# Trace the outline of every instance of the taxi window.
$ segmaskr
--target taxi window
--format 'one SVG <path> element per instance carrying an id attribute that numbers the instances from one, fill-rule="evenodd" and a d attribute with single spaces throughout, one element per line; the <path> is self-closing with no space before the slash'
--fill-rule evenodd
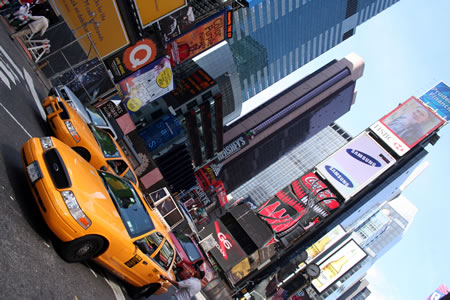
<path id="1" fill-rule="evenodd" d="M 119 159 L 114 159 L 116 160 L 107 160 L 107 161 L 109 165 L 114 171 L 117 175 L 120 175 L 125 172 L 125 171 L 128 167 L 128 166 L 123 160 Z"/>
<path id="2" fill-rule="evenodd" d="M 132 171 L 130 170 L 128 170 L 123 176 L 127 178 L 135 184 L 137 184 L 137 180 Z"/>
<path id="3" fill-rule="evenodd" d="M 160 245 L 164 239 L 164 237 L 161 233 L 157 232 L 155 232 L 150 235 L 145 237 L 142 239 L 135 241 L 135 243 L 142 252 L 146 254 L 150 257 L 157 249 Z"/>
<path id="4" fill-rule="evenodd" d="M 137 237 L 153 230 L 155 227 L 150 216 L 144 206 L 139 196 L 130 183 L 124 179 L 102 171 L 98 171 L 121 218 L 131 238 Z"/>
<path id="5" fill-rule="evenodd" d="M 120 154 L 114 142 L 110 136 L 103 130 L 94 126 L 90 125 L 89 126 L 97 142 L 102 150 L 104 156 L 108 158 L 116 157 L 120 157 Z"/>
<path id="6" fill-rule="evenodd" d="M 86 111 L 87 111 L 93 123 L 98 126 L 108 126 L 107 122 L 106 121 L 103 117 L 100 111 L 95 107 L 88 105 L 86 107 Z"/>
<path id="7" fill-rule="evenodd" d="M 160 266 L 167 270 L 169 269 L 175 255 L 175 253 L 169 242 L 165 241 L 163 245 L 160 250 L 153 258 Z"/>

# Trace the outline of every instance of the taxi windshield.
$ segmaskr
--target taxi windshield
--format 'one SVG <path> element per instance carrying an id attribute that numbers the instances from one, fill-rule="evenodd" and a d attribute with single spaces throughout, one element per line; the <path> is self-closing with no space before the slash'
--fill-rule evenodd
<path id="1" fill-rule="evenodd" d="M 119 157 L 120 157 L 120 153 L 111 137 L 103 130 L 94 126 L 90 125 L 89 126 L 97 142 L 102 150 L 104 156 L 108 158 Z"/>
<path id="2" fill-rule="evenodd" d="M 160 232 L 155 232 L 141 239 L 135 241 L 136 246 L 144 253 L 148 256 L 154 260 L 163 268 L 167 270 L 169 269 L 175 256 L 175 252 L 170 244 L 164 237 Z M 156 251 L 161 244 L 162 244 L 161 248 L 157 251 Z"/>
<path id="3" fill-rule="evenodd" d="M 149 232 L 155 228 L 151 218 L 143 204 L 139 196 L 130 183 L 126 180 L 111 174 L 100 171 L 98 171 L 120 216 L 131 238 L 133 238 Z"/>
<path id="4" fill-rule="evenodd" d="M 100 126 L 106 126 L 108 125 L 106 121 L 103 117 L 101 113 L 97 108 L 90 105 L 86 105 L 86 110 L 89 115 L 90 118 L 95 125 Z"/>

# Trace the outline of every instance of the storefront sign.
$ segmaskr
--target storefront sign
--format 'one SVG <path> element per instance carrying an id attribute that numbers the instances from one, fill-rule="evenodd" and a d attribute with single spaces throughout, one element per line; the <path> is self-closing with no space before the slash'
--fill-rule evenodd
<path id="1" fill-rule="evenodd" d="M 247 146 L 249 145 L 249 141 L 246 135 L 245 134 L 241 134 L 232 141 L 226 144 L 223 149 L 218 155 L 216 161 L 215 159 L 215 163 L 220 163 L 224 161 Z"/>

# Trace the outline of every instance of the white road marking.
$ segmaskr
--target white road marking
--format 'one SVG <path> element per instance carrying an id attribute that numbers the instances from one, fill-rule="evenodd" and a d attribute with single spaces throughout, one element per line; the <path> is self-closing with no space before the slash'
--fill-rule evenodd
<path id="1" fill-rule="evenodd" d="M 25 79 L 27 83 L 31 93 L 33 97 L 37 107 L 40 113 L 43 120 L 46 121 L 46 115 L 38 96 L 34 86 L 34 83 L 31 77 L 27 71 L 23 67 L 23 72 L 25 76 Z"/>
<path id="2" fill-rule="evenodd" d="M 97 279 L 98 276 L 96 272 L 91 268 L 89 266 L 89 271 L 90 269 L 91 273 L 93 273 L 93 274 Z"/>
<path id="3" fill-rule="evenodd" d="M 7 87 L 11 90 L 11 86 L 7 76 L 0 70 L 0 78 Z M 0 63 L 0 68 L 4 69 L 3 68 L 3 63 Z"/>
<path id="4" fill-rule="evenodd" d="M 0 68 L 2 71 L 2 81 L 6 84 L 8 85 L 9 89 L 11 89 L 11 86 L 10 81 L 11 81 L 16 85 L 19 80 L 18 78 L 9 67 L 8 65 L 4 63 L 3 59 L 0 58 Z M 7 79 L 6 77 L 7 75 Z M 9 81 L 8 79 L 9 77 Z"/>
<path id="5" fill-rule="evenodd" d="M 0 105 L 10 116 L 22 129 L 28 136 L 30 138 L 32 138 L 31 134 L 27 131 L 17 119 L 12 115 L 2 103 L 0 103 Z"/>
<path id="6" fill-rule="evenodd" d="M 106 276 L 108 276 L 106 273 L 104 278 L 105 280 L 111 288 L 116 298 L 116 300 L 125 300 L 125 297 L 121 288 L 118 284 L 111 280 Z"/>
<path id="7" fill-rule="evenodd" d="M 15 69 L 18 75 L 19 74 L 23 80 L 23 78 L 24 78 L 22 73 L 19 68 L 15 63 L 10 57 L 7 52 L 3 49 L 4 48 L 0 46 L 0 52 L 6 57 L 9 62 Z"/>

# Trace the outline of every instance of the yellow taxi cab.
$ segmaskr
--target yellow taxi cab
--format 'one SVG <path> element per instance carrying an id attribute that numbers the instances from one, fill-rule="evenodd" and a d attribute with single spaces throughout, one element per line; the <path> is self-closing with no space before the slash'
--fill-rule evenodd
<path id="1" fill-rule="evenodd" d="M 62 141 L 68 145 L 96 168 L 106 171 L 112 172 L 120 176 L 130 179 L 134 184 L 138 185 L 138 181 L 136 176 L 130 163 L 117 143 L 108 132 L 91 124 L 86 123 L 84 119 L 78 114 L 76 110 L 63 99 L 58 97 L 48 96 L 42 104 L 47 116 L 47 121 L 55 137 Z"/>
<path id="2" fill-rule="evenodd" d="M 176 251 L 168 234 L 168 226 L 150 207 L 137 187 L 129 180 L 95 168 L 63 142 L 53 137 L 30 138 L 24 145 L 21 153 L 26 175 L 39 209 L 50 229 L 60 241 L 55 248 L 63 259 L 69 262 L 78 262 L 93 259 L 133 287 L 133 293 L 140 295 L 160 294 L 165 293 L 170 286 L 168 282 L 160 279 L 161 275 L 175 280 L 173 269 Z"/>

